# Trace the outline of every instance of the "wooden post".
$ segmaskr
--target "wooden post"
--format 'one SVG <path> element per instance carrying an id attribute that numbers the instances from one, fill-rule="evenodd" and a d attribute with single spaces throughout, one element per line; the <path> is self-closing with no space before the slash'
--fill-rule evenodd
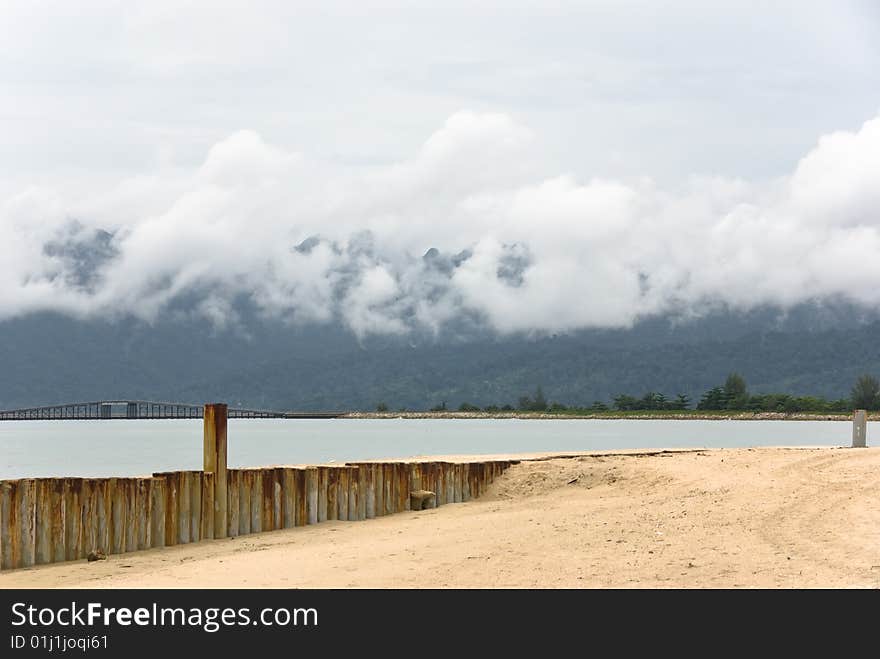
<path id="1" fill-rule="evenodd" d="M 374 464 L 373 477 L 374 481 L 373 485 L 374 493 L 374 513 L 377 518 L 386 514 L 385 508 L 384 487 L 384 470 L 382 464 Z"/>
<path id="2" fill-rule="evenodd" d="M 337 496 L 338 510 L 337 519 L 341 521 L 348 521 L 349 499 L 350 477 L 350 472 L 347 468 L 341 467 L 338 470 L 338 491 Z"/>
<path id="3" fill-rule="evenodd" d="M 290 468 L 284 468 L 282 475 L 282 528 L 293 528 L 296 524 L 296 484 L 295 471 Z M 324 516 L 326 520 L 326 488 L 325 486 L 324 503 Z"/>
<path id="4" fill-rule="evenodd" d="M 309 524 L 308 507 L 307 503 L 309 494 L 308 487 L 307 469 L 296 469 L 296 503 L 295 522 L 296 526 L 303 526 Z"/>
<path id="5" fill-rule="evenodd" d="M 53 521 L 53 513 L 56 513 L 59 517 L 63 516 L 63 511 L 53 510 L 51 493 L 52 487 L 52 479 L 43 478 L 36 481 L 35 490 L 35 520 L 34 524 L 35 544 L 35 564 L 51 563 L 53 559 L 52 533 Z"/>
<path id="6" fill-rule="evenodd" d="M 35 564 L 36 544 L 35 529 L 36 507 L 36 488 L 37 481 L 33 479 L 21 479 L 19 483 L 15 502 L 18 522 L 18 530 L 20 541 L 20 555 L 21 559 L 20 566 L 29 567 Z"/>
<path id="7" fill-rule="evenodd" d="M 260 469 L 248 469 L 249 481 L 251 487 L 250 492 L 251 497 L 250 510 L 251 514 L 250 533 L 259 533 L 266 530 L 263 525 L 263 483 L 262 474 Z"/>
<path id="8" fill-rule="evenodd" d="M 65 559 L 69 561 L 85 557 L 85 551 L 83 547 L 82 514 L 82 508 L 83 504 L 81 499 L 82 487 L 82 478 L 66 478 L 64 482 L 62 498 L 65 509 Z"/>
<path id="9" fill-rule="evenodd" d="M 17 481 L 0 481 L 0 570 L 7 570 L 17 567 L 16 562 L 15 549 L 17 545 L 16 520 L 17 516 L 14 509 L 15 493 Z"/>
<path id="10" fill-rule="evenodd" d="M 166 506 L 167 498 L 167 483 L 166 479 L 161 477 L 151 479 L 150 496 L 151 500 L 149 524 L 150 524 L 150 547 L 155 548 L 160 548 L 165 546 L 166 542 L 166 520 L 167 510 Z"/>
<path id="11" fill-rule="evenodd" d="M 135 550 L 144 550 L 152 547 L 151 530 L 152 502 L 152 485 L 153 479 L 149 478 L 138 478 L 136 481 L 136 508 L 135 513 L 137 521 L 135 535 Z"/>
<path id="12" fill-rule="evenodd" d="M 327 504 L 326 519 L 331 521 L 339 519 L 338 511 L 339 477 L 340 472 L 338 467 L 327 467 Z"/>
<path id="13" fill-rule="evenodd" d="M 223 538 L 227 536 L 227 517 L 228 513 L 227 492 L 227 423 L 228 409 L 226 404 L 215 403 L 204 405 L 204 454 L 203 471 L 214 473 L 214 538 Z"/>
<path id="14" fill-rule="evenodd" d="M 284 472 L 284 468 L 275 468 L 273 471 L 273 497 L 274 509 L 273 513 L 274 525 L 274 529 L 277 530 L 284 528 L 284 521 L 283 516 L 284 506 L 283 495 Z"/>
<path id="15" fill-rule="evenodd" d="M 319 466 L 318 471 L 318 523 L 327 521 L 328 517 L 328 498 L 329 476 L 330 467 L 324 466 Z"/>
<path id="16" fill-rule="evenodd" d="M 227 475 L 228 484 L 227 487 L 227 533 L 228 537 L 237 537 L 240 533 L 240 511 L 241 473 L 239 470 L 228 470 Z"/>
<path id="17" fill-rule="evenodd" d="M 199 542 L 202 538 L 201 521 L 202 511 L 203 477 L 204 473 L 214 473 L 212 472 L 197 472 L 191 472 L 191 487 L 190 494 L 191 498 L 190 515 L 190 542 Z"/>
<path id="18" fill-rule="evenodd" d="M 119 554 L 124 553 L 125 541 L 124 537 L 126 520 L 125 515 L 126 508 L 124 500 L 125 494 L 124 487 L 122 483 L 123 479 L 111 478 L 108 482 L 109 499 L 111 503 L 109 510 L 109 537 L 110 541 L 109 546 L 103 549 L 108 554 Z"/>
<path id="19" fill-rule="evenodd" d="M 261 481 L 261 513 L 262 531 L 271 531 L 275 529 L 275 488 L 274 469 L 270 468 L 259 470 L 258 477 Z"/>
<path id="20" fill-rule="evenodd" d="M 310 467 L 306 469 L 307 497 L 307 520 L 308 524 L 318 524 L 318 468 Z"/>
<path id="21" fill-rule="evenodd" d="M 191 472 L 187 471 L 180 471 L 175 473 L 177 474 L 179 486 L 178 493 L 178 529 L 177 544 L 188 544 L 191 540 L 190 536 L 191 524 L 192 502 L 191 496 L 192 486 Z"/>
<path id="22" fill-rule="evenodd" d="M 137 479 L 131 478 L 125 479 L 126 507 L 126 524 L 124 536 L 125 542 L 124 552 L 131 552 L 137 550 L 138 530 L 138 520 Z"/>
<path id="23" fill-rule="evenodd" d="M 239 535 L 246 535 L 251 533 L 251 492 L 253 480 L 253 473 L 249 470 L 238 470 L 238 475 L 240 484 L 239 501 Z"/>
<path id="24" fill-rule="evenodd" d="M 215 489 L 214 476 L 214 472 L 204 472 L 201 474 L 202 486 L 200 520 L 200 539 L 214 539 L 214 527 L 213 523 L 214 511 L 214 504 L 213 500 Z"/>
<path id="25" fill-rule="evenodd" d="M 852 447 L 866 447 L 866 427 L 867 419 L 866 410 L 862 409 L 854 410 L 853 419 Z"/>
<path id="26" fill-rule="evenodd" d="M 376 502 L 375 479 L 375 465 L 367 463 L 360 466 L 363 471 L 365 476 L 364 490 L 363 494 L 365 501 L 365 518 L 370 519 L 376 517 Z"/>

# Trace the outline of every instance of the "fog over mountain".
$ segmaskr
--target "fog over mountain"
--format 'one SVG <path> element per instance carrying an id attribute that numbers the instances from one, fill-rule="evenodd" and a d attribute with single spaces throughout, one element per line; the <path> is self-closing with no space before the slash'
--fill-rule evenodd
<path id="1" fill-rule="evenodd" d="M 408 159 L 390 166 L 346 171 L 267 143 L 252 131 L 240 131 L 214 145 L 196 170 L 136 178 L 82 197 L 39 188 L 24 189 L 0 202 L 0 221 L 6 230 L 0 251 L 0 317 L 6 319 L 49 309 L 82 318 L 132 316 L 153 322 L 183 297 L 196 301 L 196 311 L 219 328 L 237 322 L 233 301 L 244 296 L 260 314 L 298 324 L 338 322 L 360 337 L 428 330 L 438 334 L 465 317 L 498 334 L 629 327 L 640 318 L 668 314 L 695 316 L 721 309 L 746 311 L 768 305 L 786 309 L 802 303 L 838 299 L 874 310 L 880 301 L 880 119 L 869 120 L 857 131 L 826 134 L 782 179 L 761 183 L 715 178 L 694 178 L 678 189 L 666 189 L 648 180 L 580 179 L 535 169 L 531 148 L 537 137 L 505 114 L 457 112 Z"/>

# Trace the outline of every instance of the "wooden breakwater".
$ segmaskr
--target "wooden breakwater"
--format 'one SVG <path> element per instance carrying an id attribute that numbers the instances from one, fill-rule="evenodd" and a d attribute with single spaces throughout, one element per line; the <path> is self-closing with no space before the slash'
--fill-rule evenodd
<path id="1" fill-rule="evenodd" d="M 412 492 L 429 491 L 435 495 L 426 499 L 428 507 L 468 501 L 479 496 L 513 461 L 479 461 L 462 463 L 439 461 L 362 462 L 333 465 L 231 469 L 226 468 L 226 406 L 213 405 L 205 417 L 205 470 L 165 472 L 137 478 L 32 478 L 0 481 L 0 569 L 5 570 L 35 565 L 83 559 L 92 551 L 116 554 L 315 524 L 329 520 L 358 521 L 411 510 Z"/>

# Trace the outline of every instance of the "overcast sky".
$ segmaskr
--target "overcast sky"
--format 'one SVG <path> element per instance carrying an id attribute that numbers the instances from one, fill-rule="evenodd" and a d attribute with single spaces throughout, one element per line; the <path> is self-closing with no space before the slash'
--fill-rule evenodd
<path id="1" fill-rule="evenodd" d="M 211 291 L 203 310 L 222 323 L 233 295 L 249 295 L 269 312 L 300 320 L 341 319 L 358 332 L 405 331 L 416 324 L 436 328 L 460 313 L 479 314 L 500 331 L 628 324 L 640 315 L 721 303 L 744 307 L 768 302 L 787 306 L 811 297 L 845 295 L 870 306 L 880 302 L 880 266 L 854 261 L 857 255 L 876 261 L 880 217 L 880 6 L 875 2 L 628 2 L 624 0 L 569 2 L 300 3 L 286 2 L 0 2 L 0 217 L 6 238 L 0 252 L 0 319 L 46 307 L 84 314 L 100 313 L 138 294 L 130 312 L 154 318 L 174 296 L 194 288 Z M 436 260 L 421 258 L 429 247 L 439 248 Z M 113 233 L 109 242 L 95 237 L 97 228 Z"/>

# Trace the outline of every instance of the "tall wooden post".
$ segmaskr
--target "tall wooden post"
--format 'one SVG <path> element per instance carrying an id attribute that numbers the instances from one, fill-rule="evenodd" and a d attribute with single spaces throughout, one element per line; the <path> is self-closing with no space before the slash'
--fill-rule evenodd
<path id="1" fill-rule="evenodd" d="M 852 447 L 866 447 L 866 424 L 867 420 L 866 415 L 866 410 L 859 409 L 861 410 L 855 410 L 853 416 L 853 428 Z"/>
<path id="2" fill-rule="evenodd" d="M 227 538 L 227 418 L 228 410 L 227 405 L 218 403 L 204 405 L 204 471 L 214 473 L 214 538 Z"/>

